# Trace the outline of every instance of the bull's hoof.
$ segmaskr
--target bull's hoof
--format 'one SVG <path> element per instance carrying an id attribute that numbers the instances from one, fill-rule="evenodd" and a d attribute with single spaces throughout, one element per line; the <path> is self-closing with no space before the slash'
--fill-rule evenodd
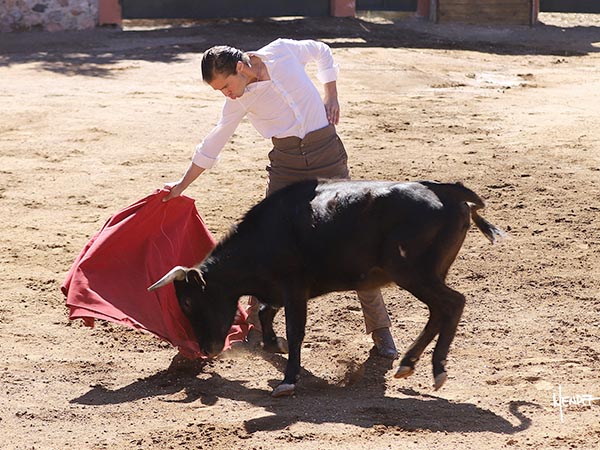
<path id="1" fill-rule="evenodd" d="M 406 378 L 412 375 L 415 371 L 414 367 L 404 366 L 400 366 L 394 376 L 396 378 L 402 379 L 400 378 Z"/>
<path id="2" fill-rule="evenodd" d="M 267 342 L 263 343 L 263 350 L 272 353 L 287 354 L 289 350 L 288 343 L 286 339 L 281 337 L 277 337 L 275 341 Z"/>
<path id="3" fill-rule="evenodd" d="M 279 398 L 277 397 L 292 396 L 295 392 L 295 384 L 290 384 L 282 383 L 276 387 L 273 391 L 271 395 L 272 397 Z"/>
<path id="4" fill-rule="evenodd" d="M 436 391 L 440 389 L 443 386 L 447 379 L 447 373 L 445 372 L 441 372 L 441 373 L 435 376 L 434 379 L 434 390 Z"/>

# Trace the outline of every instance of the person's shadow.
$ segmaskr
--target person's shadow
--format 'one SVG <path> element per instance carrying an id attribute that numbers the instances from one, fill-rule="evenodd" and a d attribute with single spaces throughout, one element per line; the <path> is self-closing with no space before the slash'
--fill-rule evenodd
<path id="1" fill-rule="evenodd" d="M 367 360 L 361 365 L 350 365 L 343 382 L 334 385 L 303 369 L 297 388 L 297 397 L 273 398 L 264 390 L 246 387 L 242 381 L 227 380 L 211 370 L 211 364 L 201 364 L 184 369 L 173 367 L 115 390 L 111 390 L 98 385 L 80 397 L 73 399 L 71 403 L 90 405 L 100 405 L 124 403 L 150 397 L 166 396 L 184 391 L 185 399 L 165 401 L 192 402 L 199 400 L 204 405 L 215 405 L 221 397 L 240 400 L 264 409 L 272 414 L 245 421 L 245 428 L 248 433 L 265 430 L 281 430 L 297 422 L 324 423 L 342 423 L 368 428 L 379 425 L 407 430 L 424 430 L 454 432 L 492 432 L 502 434 L 511 434 L 525 430 L 530 427 L 532 421 L 519 410 L 521 406 L 539 406 L 528 402 L 510 401 L 507 406 L 508 414 L 519 421 L 517 425 L 493 412 L 470 403 L 453 402 L 436 396 L 420 393 L 411 389 L 399 389 L 408 399 L 385 396 L 385 376 L 392 366 L 392 361 L 379 357 L 373 350 Z M 285 357 L 261 352 L 262 358 L 283 372 L 286 361 Z M 200 372 L 210 374 L 210 378 L 197 378 Z M 271 387 L 277 386 L 280 380 L 270 380 Z"/>

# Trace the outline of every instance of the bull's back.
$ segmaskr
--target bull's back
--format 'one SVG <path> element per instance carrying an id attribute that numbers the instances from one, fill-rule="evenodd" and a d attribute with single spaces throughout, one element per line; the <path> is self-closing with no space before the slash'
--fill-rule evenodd
<path id="1" fill-rule="evenodd" d="M 419 227 L 424 223 L 433 224 L 441 220 L 449 206 L 463 204 L 467 201 L 483 206 L 481 199 L 474 193 L 460 184 L 448 184 L 429 182 L 347 181 L 311 180 L 293 184 L 264 199 L 248 212 L 238 227 L 236 233 L 249 236 L 243 240 L 252 241 L 274 260 L 281 262 L 293 262 L 293 271 L 304 264 L 323 266 L 353 260 L 359 255 L 371 263 L 377 257 L 374 253 L 381 245 L 390 231 Z"/>
<path id="2" fill-rule="evenodd" d="M 238 227 L 240 233 L 248 229 L 255 237 L 266 236 L 274 243 L 288 244 L 292 241 L 299 241 L 304 248 L 314 246 L 322 249 L 357 243 L 352 238 L 366 239 L 378 231 L 383 231 L 399 223 L 430 220 L 437 214 L 443 213 L 446 208 L 469 202 L 483 208 L 483 201 L 472 191 L 460 184 L 449 184 L 430 182 L 346 181 L 327 180 L 311 180 L 292 184 L 263 200 L 248 212 Z"/>
<path id="3" fill-rule="evenodd" d="M 421 183 L 410 183 L 351 181 L 318 183 L 312 198 L 305 198 L 302 207 L 295 210 L 296 214 L 293 220 L 297 256 L 302 262 L 304 270 L 321 292 L 315 294 L 336 290 L 363 289 L 372 285 L 381 285 L 391 281 L 386 273 L 381 271 L 384 249 L 400 236 L 416 236 L 420 233 L 442 227 L 444 222 L 443 213 L 444 206 L 436 195 Z M 427 230 L 422 230 L 424 222 L 430 226 Z"/>

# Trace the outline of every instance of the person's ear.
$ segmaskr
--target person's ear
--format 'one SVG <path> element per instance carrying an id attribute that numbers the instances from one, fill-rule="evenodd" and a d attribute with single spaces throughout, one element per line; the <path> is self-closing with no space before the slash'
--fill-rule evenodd
<path id="1" fill-rule="evenodd" d="M 236 73 L 242 73 L 243 69 L 247 66 L 241 61 L 238 61 L 236 64 Z"/>

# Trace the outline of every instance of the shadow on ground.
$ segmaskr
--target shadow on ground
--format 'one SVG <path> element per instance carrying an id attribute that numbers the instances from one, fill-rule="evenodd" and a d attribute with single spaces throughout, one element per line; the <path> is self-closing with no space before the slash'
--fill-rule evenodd
<path id="1" fill-rule="evenodd" d="M 392 365 L 391 361 L 381 358 L 373 352 L 363 364 L 350 368 L 343 384 L 333 385 L 304 370 L 295 397 L 274 399 L 264 390 L 246 387 L 245 382 L 228 380 L 211 370 L 210 364 L 185 371 L 169 369 L 139 380 L 119 389 L 111 390 L 101 386 L 95 386 L 83 396 L 73 399 L 70 403 L 97 406 L 130 402 L 151 397 L 168 397 L 163 401 L 200 402 L 205 405 L 215 405 L 221 397 L 243 402 L 262 408 L 269 413 L 261 417 L 247 420 L 244 425 L 247 432 L 271 430 L 281 430 L 297 422 L 320 424 L 329 423 L 349 424 L 366 428 L 381 425 L 407 431 L 424 430 L 447 432 L 492 432 L 500 434 L 513 434 L 528 429 L 533 422 L 521 411 L 521 407 L 538 407 L 533 403 L 512 401 L 507 404 L 507 412 L 518 424 L 514 425 L 508 420 L 493 412 L 470 403 L 453 402 L 434 395 L 423 394 L 410 389 L 400 389 L 405 398 L 385 396 L 385 378 Z M 263 354 L 264 359 L 281 371 L 285 365 L 285 358 L 277 355 Z M 169 400 L 168 396 L 182 392 L 186 393 L 184 400 Z M 279 381 L 271 380 L 270 384 L 273 388 Z"/>
<path id="2" fill-rule="evenodd" d="M 462 49 L 486 53 L 519 55 L 538 54 L 556 55 L 561 57 L 580 56 L 600 50 L 594 43 L 600 40 L 600 26 L 575 26 L 567 28 L 552 25 L 485 27 L 471 25 L 435 24 L 413 18 L 376 21 L 353 18 L 307 18 L 206 20 L 192 25 L 158 29 L 150 26 L 122 30 L 112 29 L 97 29 L 89 31 L 48 33 L 39 32 L 5 33 L 0 41 L 0 66 L 33 62 L 39 63 L 39 69 L 70 75 L 111 77 L 111 65 L 126 61 L 177 62 L 186 53 L 201 53 L 212 45 L 226 44 L 247 50 L 254 50 L 279 37 L 302 39 L 309 38 L 323 40 L 333 48 L 348 47 L 375 47 L 433 49 Z"/>

